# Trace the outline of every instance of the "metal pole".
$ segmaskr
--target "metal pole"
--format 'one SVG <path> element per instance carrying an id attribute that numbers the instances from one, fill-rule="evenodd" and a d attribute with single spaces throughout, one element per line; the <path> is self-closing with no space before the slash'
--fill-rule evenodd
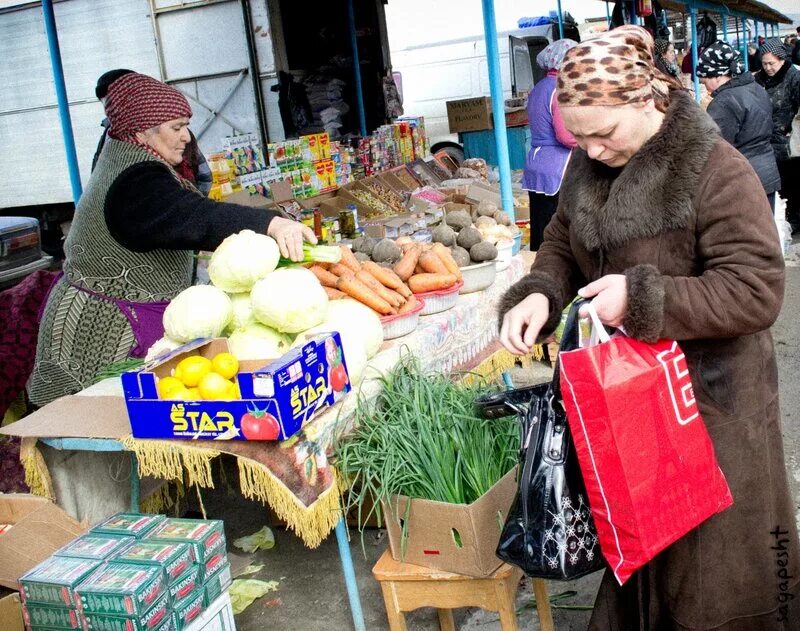
<path id="1" fill-rule="evenodd" d="M 354 11 L 353 4 L 353 0 L 347 0 L 348 18 L 348 23 L 350 35 L 353 60 L 355 82 L 357 107 L 361 137 L 367 137 L 367 132 L 363 96 L 361 74 Z"/>
<path id="2" fill-rule="evenodd" d="M 727 17 L 724 13 L 721 17 L 722 22 L 723 38 L 726 43 L 728 42 L 727 18 Z"/>
<path id="3" fill-rule="evenodd" d="M 42 0 L 43 15 L 54 81 L 62 132 L 65 148 L 73 199 L 76 206 L 82 194 L 82 187 L 67 97 L 56 24 L 53 9 L 52 0 Z"/>
<path id="4" fill-rule="evenodd" d="M 344 577 L 354 625 L 356 631 L 365 631 L 366 628 L 361 605 L 348 539 L 346 522 L 343 516 L 336 525 L 335 530 L 341 565 Z"/>
<path id="5" fill-rule="evenodd" d="M 754 42 L 757 43 L 758 35 L 758 21 L 756 20 L 754 20 Z"/>
<path id="6" fill-rule="evenodd" d="M 494 10 L 494 0 L 482 0 L 486 49 L 493 114 L 494 132 L 500 177 L 501 195 L 504 211 L 509 214 L 512 223 L 515 219 L 511 182 L 510 165 L 508 149 L 508 142 L 505 118 L 503 92 L 497 39 L 496 22 Z"/>
<path id="7" fill-rule="evenodd" d="M 559 39 L 564 39 L 563 15 L 562 11 L 561 0 L 557 0 L 557 5 L 558 24 L 559 30 Z"/>
<path id="8" fill-rule="evenodd" d="M 748 55 L 747 26 L 745 18 L 741 18 L 742 24 L 742 37 L 740 41 L 741 45 L 742 53 L 742 58 L 745 72 L 749 71 Z"/>
<path id="9" fill-rule="evenodd" d="M 268 133 L 267 120 L 262 88 L 258 58 L 256 48 L 253 39 L 253 26 L 249 0 L 241 0 L 241 4 L 250 71 L 255 103 L 255 107 L 262 149 L 262 151 L 266 156 L 268 141 Z"/>
<path id="10" fill-rule="evenodd" d="M 638 17 L 636 11 L 636 5 L 635 1 L 633 1 L 629 4 L 631 4 L 631 16 L 632 22 L 630 22 L 634 25 L 638 25 Z"/>
<path id="11" fill-rule="evenodd" d="M 608 28 L 610 31 L 611 27 L 611 17 L 608 0 L 605 2 L 607 21 Z"/>
<path id="12" fill-rule="evenodd" d="M 689 8 L 690 15 L 691 37 L 692 75 L 696 101 L 700 103 L 700 89 L 699 78 L 697 74 L 698 55 L 697 34 L 697 10 L 694 6 Z"/>

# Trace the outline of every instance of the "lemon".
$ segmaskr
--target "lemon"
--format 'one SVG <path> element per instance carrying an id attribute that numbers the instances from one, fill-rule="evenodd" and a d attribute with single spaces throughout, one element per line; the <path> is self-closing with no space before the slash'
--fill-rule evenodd
<path id="1" fill-rule="evenodd" d="M 192 356 L 184 359 L 179 362 L 175 369 L 175 377 L 181 381 L 185 386 L 190 387 L 198 386 L 202 378 L 210 372 L 212 367 L 212 361 L 202 356 Z"/>
<path id="2" fill-rule="evenodd" d="M 174 398 L 170 395 L 177 390 L 184 389 L 184 385 L 178 378 L 171 376 L 160 378 L 157 384 L 157 391 L 160 399 L 164 400 Z"/>
<path id="3" fill-rule="evenodd" d="M 191 394 L 190 390 L 183 386 L 170 392 L 169 395 L 164 398 L 170 400 L 175 400 L 182 401 L 191 400 Z"/>
<path id="4" fill-rule="evenodd" d="M 187 388 L 188 395 L 186 400 L 193 400 L 191 401 L 203 400 L 201 395 L 198 387 Z"/>
<path id="5" fill-rule="evenodd" d="M 239 367 L 239 363 L 236 357 L 230 353 L 226 352 L 223 352 L 216 355 L 212 360 L 212 370 L 226 379 L 232 379 L 237 374 Z"/>
<path id="6" fill-rule="evenodd" d="M 226 400 L 231 387 L 235 385 L 220 375 L 214 372 L 209 372 L 202 377 L 198 386 L 199 392 L 203 400 Z"/>
<path id="7" fill-rule="evenodd" d="M 231 383 L 231 384 L 225 397 L 228 400 L 240 400 L 241 396 L 238 385 L 237 383 Z"/>

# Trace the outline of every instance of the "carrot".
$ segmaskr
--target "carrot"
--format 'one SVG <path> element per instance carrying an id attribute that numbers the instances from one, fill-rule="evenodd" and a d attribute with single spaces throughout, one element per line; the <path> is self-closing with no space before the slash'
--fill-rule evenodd
<path id="1" fill-rule="evenodd" d="M 324 287 L 332 288 L 335 287 L 338 280 L 337 276 L 315 264 L 310 269 Z"/>
<path id="2" fill-rule="evenodd" d="M 403 281 L 390 269 L 384 268 L 373 262 L 365 262 L 362 267 L 367 271 L 382 284 L 387 287 L 393 289 L 397 289 L 402 285 Z"/>
<path id="3" fill-rule="evenodd" d="M 411 298 L 413 295 L 413 293 L 406 283 L 403 283 L 401 287 L 396 290 L 399 294 L 407 299 Z"/>
<path id="4" fill-rule="evenodd" d="M 422 267 L 425 272 L 437 274 L 448 274 L 450 272 L 440 257 L 432 250 L 431 251 L 425 252 L 419 257 L 419 266 Z"/>
<path id="5" fill-rule="evenodd" d="M 352 277 L 340 277 L 337 285 L 337 289 L 361 302 L 374 310 L 380 314 L 385 315 L 395 314 L 396 310 L 387 302 L 354 276 Z"/>
<path id="6" fill-rule="evenodd" d="M 402 258 L 394 267 L 394 272 L 399 276 L 401 280 L 406 281 L 413 273 L 419 259 L 421 251 L 420 248 L 412 246 L 406 250 Z"/>
<path id="7" fill-rule="evenodd" d="M 445 289 L 449 288 L 456 284 L 457 278 L 451 274 L 444 274 L 424 273 L 412 276 L 409 280 L 409 286 L 414 293 L 421 293 Z"/>
<path id="8" fill-rule="evenodd" d="M 341 264 L 347 267 L 353 271 L 353 272 L 357 272 L 361 270 L 361 265 L 352 252 L 349 247 L 341 245 L 340 248 L 342 252 Z"/>
<path id="9" fill-rule="evenodd" d="M 325 291 L 328 296 L 329 300 L 336 300 L 344 298 L 346 294 L 336 289 L 327 286 L 323 286 Z"/>
<path id="10" fill-rule="evenodd" d="M 426 270 L 418 263 L 416 266 L 412 275 L 416 275 L 424 273 L 426 273 Z"/>
<path id="11" fill-rule="evenodd" d="M 395 308 L 400 306 L 405 300 L 404 298 L 402 302 L 394 297 L 398 294 L 393 295 L 391 294 L 395 293 L 385 287 L 368 272 L 366 270 L 362 270 L 356 273 L 356 278 L 362 282 L 382 298 Z"/>
<path id="12" fill-rule="evenodd" d="M 354 276 L 354 272 L 350 268 L 345 266 L 341 264 L 336 264 L 331 266 L 330 271 L 333 274 L 338 277 L 350 277 Z"/>
<path id="13" fill-rule="evenodd" d="M 433 251 L 441 260 L 447 269 L 448 273 L 454 274 L 460 281 L 462 278 L 462 273 L 457 263 L 454 259 L 449 249 L 442 244 L 436 243 L 433 247 Z"/>
<path id="14" fill-rule="evenodd" d="M 397 300 L 399 300 L 400 304 L 403 305 L 407 302 L 407 297 L 401 294 L 397 291 L 393 290 L 387 288 L 386 291 L 390 292 Z M 413 296 L 413 293 L 409 295 Z"/>
<path id="15" fill-rule="evenodd" d="M 412 297 L 398 310 L 398 314 L 408 313 L 414 310 L 417 306 L 419 304 L 416 298 L 412 294 Z"/>

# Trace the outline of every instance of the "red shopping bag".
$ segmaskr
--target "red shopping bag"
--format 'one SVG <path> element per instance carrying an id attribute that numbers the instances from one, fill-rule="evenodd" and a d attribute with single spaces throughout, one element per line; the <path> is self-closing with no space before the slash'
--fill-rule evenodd
<path id="1" fill-rule="evenodd" d="M 731 505 L 733 500 L 697 406 L 684 354 L 676 342 L 667 340 L 649 344 L 619 334 L 604 343 L 560 354 L 561 392 L 603 553 L 618 582 L 622 584 L 638 569 L 675 541 L 713 515 Z"/>

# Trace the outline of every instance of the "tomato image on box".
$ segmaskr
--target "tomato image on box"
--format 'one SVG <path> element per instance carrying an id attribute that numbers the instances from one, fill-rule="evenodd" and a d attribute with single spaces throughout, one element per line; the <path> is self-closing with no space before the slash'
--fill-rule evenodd
<path id="1" fill-rule="evenodd" d="M 228 350 L 226 339 L 196 340 L 149 364 L 138 371 L 123 373 L 122 383 L 133 436 L 137 438 L 157 438 L 266 441 L 288 439 L 299 431 L 306 421 L 325 408 L 333 405 L 352 389 L 339 334 L 334 332 L 321 334 L 266 365 L 261 361 L 247 360 L 240 362 L 240 371 L 236 376 L 241 396 L 240 400 L 198 401 L 160 400 L 156 386 L 158 379 L 168 376 L 180 360 L 193 355 L 209 357 Z"/>

